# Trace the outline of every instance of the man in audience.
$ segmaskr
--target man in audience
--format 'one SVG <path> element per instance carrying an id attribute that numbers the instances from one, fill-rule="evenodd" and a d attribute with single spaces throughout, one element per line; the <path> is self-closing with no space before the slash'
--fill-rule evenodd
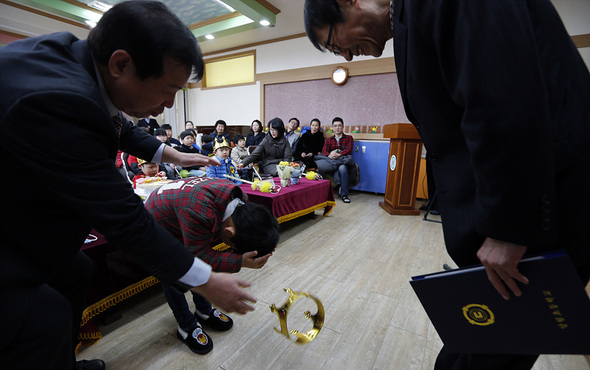
<path id="1" fill-rule="evenodd" d="M 344 126 L 343 119 L 339 117 L 335 117 L 332 122 L 332 127 L 334 135 L 325 140 L 321 156 L 316 156 L 316 163 L 318 168 L 318 172 L 323 176 L 329 174 L 333 176 L 337 186 L 339 186 L 339 195 L 344 203 L 350 203 L 349 192 L 350 180 L 355 178 L 356 164 L 352 156 L 354 141 L 352 136 L 344 134 L 343 129 Z"/>
<path id="2" fill-rule="evenodd" d="M 191 77 L 200 79 L 203 69 L 203 60 L 197 41 L 189 29 L 159 1 L 126 1 L 118 4 L 105 13 L 86 41 L 65 32 L 25 39 L 0 47 L 0 125 L 5 133 L 0 138 L 0 157 L 28 173 L 26 180 L 0 194 L 0 202 L 4 214 L 0 229 L 0 309 L 2 320 L 0 335 L 0 365 L 8 369 L 40 369 L 104 368 L 104 361 L 77 362 L 74 354 L 81 317 L 92 274 L 92 261 L 79 250 L 92 227 L 114 244 L 131 254 L 149 271 L 163 281 L 182 290 L 194 289 L 224 310 L 244 313 L 253 309 L 248 302 L 256 300 L 243 290 L 249 283 L 231 275 L 211 273 L 211 267 L 195 257 L 165 229 L 155 223 L 130 185 L 117 171 L 114 160 L 118 149 L 155 162 L 173 162 L 181 165 L 216 164 L 214 159 L 176 151 L 122 119 L 121 111 L 135 117 L 155 116 L 173 105 L 175 95 Z"/>
<path id="3" fill-rule="evenodd" d="M 264 206 L 248 202 L 240 187 L 227 180 L 210 178 L 193 178 L 176 181 L 162 186 L 147 199 L 146 206 L 157 222 L 183 243 L 189 252 L 211 265 L 213 270 L 231 273 L 239 271 L 243 267 L 260 269 L 265 265 L 279 241 L 278 222 L 269 210 Z M 184 294 L 174 291 L 168 284 L 162 283 L 164 293 L 178 324 L 177 337 L 182 341 L 196 354 L 205 354 L 212 350 L 213 342 L 210 336 L 203 330 L 202 325 L 217 331 L 227 331 L 232 327 L 233 321 L 229 316 L 212 307 L 209 301 L 197 293 L 192 293 L 195 310 L 194 315 L 190 310 Z M 221 251 L 212 248 L 222 242 L 231 248 Z"/>
<path id="4" fill-rule="evenodd" d="M 524 256 L 561 248 L 567 249 L 585 285 L 590 278 L 590 197 L 584 196 L 572 202 L 572 196 L 578 189 L 590 189 L 590 75 L 550 0 L 443 1 L 385 0 L 306 0 L 304 17 L 307 35 L 319 50 L 327 49 L 349 61 L 359 55 L 381 56 L 386 41 L 394 37 L 395 64 L 406 114 L 419 131 L 432 164 L 447 250 L 459 267 L 482 262 L 493 286 L 506 299 L 522 295 L 518 283 L 527 284 L 529 280 L 518 271 L 518 263 Z M 443 347 L 434 369 L 531 369 L 538 355 L 487 355 L 450 353 Z"/>
<path id="5" fill-rule="evenodd" d="M 286 127 L 285 137 L 286 137 L 291 147 L 291 152 L 294 154 L 296 150 L 297 145 L 301 137 L 299 133 L 297 131 L 300 125 L 300 121 L 296 118 L 291 118 L 288 123 Z"/>
<path id="6" fill-rule="evenodd" d="M 148 117 L 146 118 L 140 118 L 137 123 L 138 128 L 139 127 L 144 127 L 148 128 L 150 134 L 153 135 L 155 130 L 160 127 L 156 119 Z"/>

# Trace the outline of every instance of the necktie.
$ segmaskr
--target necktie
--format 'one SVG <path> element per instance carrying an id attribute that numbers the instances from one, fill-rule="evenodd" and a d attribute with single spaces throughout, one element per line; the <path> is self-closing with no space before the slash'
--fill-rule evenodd
<path id="1" fill-rule="evenodd" d="M 118 135 L 120 136 L 121 127 L 123 123 L 123 121 L 120 113 L 112 117 L 113 123 Z"/>

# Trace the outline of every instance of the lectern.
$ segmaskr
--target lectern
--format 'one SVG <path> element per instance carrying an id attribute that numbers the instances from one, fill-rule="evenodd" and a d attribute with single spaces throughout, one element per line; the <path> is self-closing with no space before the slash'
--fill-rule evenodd
<path id="1" fill-rule="evenodd" d="M 420 211 L 415 206 L 416 194 L 418 181 L 420 162 L 422 151 L 422 142 L 418 132 L 412 124 L 405 124 L 398 123 L 383 126 L 383 136 L 390 139 L 389 158 L 385 196 L 384 201 L 378 204 L 391 215 L 419 215 Z"/>

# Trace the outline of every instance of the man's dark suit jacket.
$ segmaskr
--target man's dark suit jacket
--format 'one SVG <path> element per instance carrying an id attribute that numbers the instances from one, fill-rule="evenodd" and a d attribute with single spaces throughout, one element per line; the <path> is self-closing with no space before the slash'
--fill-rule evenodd
<path id="1" fill-rule="evenodd" d="M 172 283 L 187 272 L 193 263 L 193 256 L 166 231 L 155 223 L 129 184 L 116 170 L 115 159 L 118 148 L 143 158 L 151 158 L 160 145 L 159 141 L 129 124 L 123 126 L 119 138 L 100 93 L 93 63 L 86 41 L 79 40 L 69 33 L 58 33 L 12 43 L 0 49 L 0 124 L 4 134 L 0 136 L 0 157 L 23 175 L 10 184 L 5 183 L 0 194 L 2 221 L 0 225 L 0 286 L 44 283 L 78 252 L 91 228 L 98 230 L 111 242 L 129 252 L 153 274 Z"/>
<path id="2" fill-rule="evenodd" d="M 150 134 L 153 135 L 155 130 L 155 129 L 160 127 L 156 119 L 152 118 L 147 119 L 143 118 L 138 120 L 137 125 L 139 127 L 147 127 L 148 129 Z"/>
<path id="3" fill-rule="evenodd" d="M 526 246 L 531 253 L 565 247 L 578 265 L 588 264 L 590 259 L 590 223 L 588 193 L 590 186 L 590 75 L 549 0 L 433 1 L 396 0 L 394 14 L 394 54 L 401 93 L 407 115 L 420 133 L 433 166 L 442 217 L 446 245 L 450 255 L 460 266 L 479 263 L 476 253 L 486 236 Z M 574 191 L 584 199 L 573 202 Z"/>

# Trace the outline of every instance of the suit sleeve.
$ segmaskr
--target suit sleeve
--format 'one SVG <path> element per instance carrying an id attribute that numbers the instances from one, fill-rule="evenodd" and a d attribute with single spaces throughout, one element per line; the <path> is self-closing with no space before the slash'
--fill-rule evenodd
<path id="1" fill-rule="evenodd" d="M 190 269 L 194 259 L 180 243 L 154 221 L 150 214 L 146 211 L 140 198 L 134 194 L 132 187 L 117 171 L 114 160 L 117 150 L 117 134 L 107 112 L 93 100 L 81 95 L 57 92 L 45 92 L 41 94 L 33 94 L 21 100 L 7 115 L 5 123 L 12 128 L 2 141 L 2 145 L 19 168 L 27 168 L 44 188 L 44 196 L 52 202 L 45 209 L 54 211 L 54 217 L 45 215 L 41 229 L 47 232 L 48 238 L 69 240 L 77 230 L 84 229 L 74 225 L 89 225 L 104 235 L 109 241 L 131 254 L 151 273 L 172 284 Z M 35 134 L 31 135 L 31 127 L 22 122 L 43 123 L 33 125 Z M 31 215 L 31 219 L 34 223 L 37 216 Z M 64 225 L 65 220 L 69 220 L 70 225 Z M 81 123 L 80 117 L 88 118 Z M 60 231 L 65 235 L 55 235 Z"/>

